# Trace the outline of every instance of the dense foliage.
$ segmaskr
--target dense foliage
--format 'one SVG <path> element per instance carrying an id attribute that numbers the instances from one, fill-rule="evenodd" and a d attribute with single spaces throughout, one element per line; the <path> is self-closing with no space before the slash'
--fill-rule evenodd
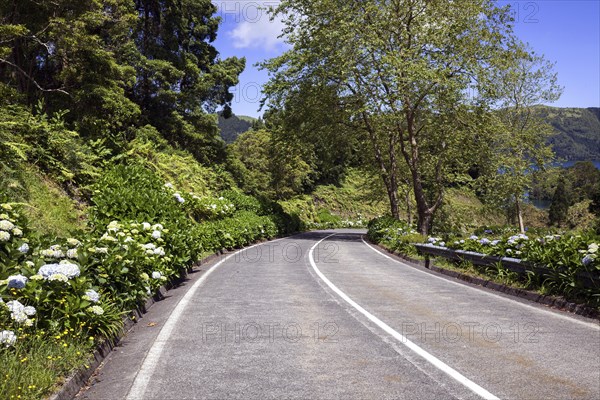
<path id="1" fill-rule="evenodd" d="M 228 114 L 233 96 L 228 90 L 238 82 L 238 75 L 244 68 L 245 60 L 236 58 L 220 59 L 217 51 L 211 44 L 215 39 L 220 19 L 215 16 L 216 6 L 205 0 L 187 0 L 176 2 L 171 0 L 151 1 L 118 0 L 109 2 L 61 0 L 57 1 L 27 1 L 3 2 L 0 6 L 0 89 L 5 107 L 22 106 L 29 110 L 43 100 L 43 106 L 36 114 L 64 114 L 69 128 L 78 132 L 82 137 L 103 140 L 112 150 L 118 150 L 134 132 L 133 126 L 151 124 L 174 145 L 186 147 L 197 159 L 205 161 L 224 160 L 224 146 L 219 137 L 214 112 L 217 107 L 223 107 Z"/>

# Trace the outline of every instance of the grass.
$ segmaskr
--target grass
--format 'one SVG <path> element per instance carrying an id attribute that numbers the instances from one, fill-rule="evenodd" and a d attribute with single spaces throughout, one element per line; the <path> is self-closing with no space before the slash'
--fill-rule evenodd
<path id="1" fill-rule="evenodd" d="M 15 399 L 40 399 L 52 393 L 70 372 L 84 365 L 87 361 L 90 351 L 90 344 L 71 339 L 67 331 L 67 335 L 44 336 L 20 337 L 14 347 L 8 348 L 0 348 L 0 398 L 8 400 Z"/>
<path id="2" fill-rule="evenodd" d="M 24 185 L 27 194 L 27 198 L 24 201 L 30 206 L 25 208 L 30 224 L 32 231 L 42 235 L 46 234 L 61 237 L 66 237 L 79 230 L 85 230 L 86 226 L 85 221 L 85 207 L 71 199 L 58 185 L 42 175 L 31 167 L 27 167 L 27 172 Z"/>

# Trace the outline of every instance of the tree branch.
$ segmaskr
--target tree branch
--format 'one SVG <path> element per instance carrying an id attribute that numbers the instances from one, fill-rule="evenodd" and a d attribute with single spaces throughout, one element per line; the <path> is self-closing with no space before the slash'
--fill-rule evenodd
<path id="1" fill-rule="evenodd" d="M 62 89 L 46 89 L 40 86 L 35 79 L 34 79 L 29 75 L 21 68 L 17 65 L 9 61 L 2 58 L 0 58 L 0 63 L 5 63 L 15 68 L 16 69 L 23 75 L 33 83 L 38 89 L 39 90 L 43 92 L 58 92 L 70 96 L 70 94 L 64 90 Z"/>

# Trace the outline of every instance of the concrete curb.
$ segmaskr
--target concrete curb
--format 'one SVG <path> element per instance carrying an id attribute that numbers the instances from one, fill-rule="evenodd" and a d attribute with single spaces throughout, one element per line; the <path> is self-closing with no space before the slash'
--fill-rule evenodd
<path id="1" fill-rule="evenodd" d="M 430 261 L 428 266 L 424 260 L 418 260 L 400 253 L 391 251 L 379 245 L 369 241 L 370 244 L 375 246 L 382 251 L 387 253 L 412 267 L 419 268 L 423 268 L 436 273 L 444 275 L 492 290 L 504 293 L 511 296 L 523 299 L 550 307 L 555 309 L 572 313 L 593 319 L 600 320 L 600 311 L 589 306 L 582 304 L 574 303 L 559 297 L 542 295 L 538 293 L 501 284 L 496 283 L 485 279 L 476 277 L 436 266 Z"/>
<path id="2" fill-rule="evenodd" d="M 228 253 L 238 251 L 254 244 L 262 243 L 279 238 L 283 238 L 295 235 L 296 234 L 290 234 L 267 240 L 260 240 L 252 243 L 239 249 L 234 249 L 230 251 L 223 249 L 202 259 L 198 262 L 187 268 L 183 269 L 180 277 L 172 280 L 160 287 L 154 295 L 146 300 L 144 304 L 139 306 L 136 310 L 131 311 L 127 316 L 123 318 L 123 328 L 121 332 L 117 337 L 106 340 L 97 346 L 93 353 L 93 357 L 90 361 L 87 367 L 82 367 L 72 373 L 58 390 L 48 397 L 47 400 L 70 400 L 74 398 L 86 384 L 104 360 L 119 343 L 130 331 L 150 308 L 157 302 L 163 299 L 168 291 L 182 283 L 190 273 L 196 268 L 200 266 L 211 262 Z"/>

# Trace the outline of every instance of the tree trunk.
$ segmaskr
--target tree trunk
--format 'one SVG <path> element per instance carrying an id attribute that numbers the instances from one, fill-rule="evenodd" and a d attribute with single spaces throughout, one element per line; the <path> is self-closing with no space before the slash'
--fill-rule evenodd
<path id="1" fill-rule="evenodd" d="M 406 205 L 407 219 L 409 226 L 412 226 L 413 220 L 412 215 L 412 211 L 410 199 L 410 190 L 407 189 L 405 192 L 405 199 Z"/>
<path id="2" fill-rule="evenodd" d="M 518 195 L 515 195 L 515 202 L 517 218 L 519 226 L 520 231 L 523 235 L 525 233 L 525 229 L 524 224 L 522 212 L 520 201 Z"/>
<path id="3" fill-rule="evenodd" d="M 428 206 L 425 194 L 419 178 L 417 177 L 413 179 L 414 190 L 417 209 L 417 229 L 420 234 L 424 235 L 428 235 L 429 231 L 429 228 L 431 224 L 432 214 Z"/>
<path id="4" fill-rule="evenodd" d="M 390 203 L 390 209 L 392 217 L 396 219 L 400 219 L 399 208 L 399 204 L 397 190 L 392 189 L 388 189 L 388 196 Z M 392 186 L 394 185 L 389 185 Z"/>
<path id="5" fill-rule="evenodd" d="M 419 213 L 417 227 L 418 232 L 426 237 L 429 233 L 430 227 L 431 227 L 432 219 L 432 213 L 428 212 L 422 213 L 424 214 Z"/>

